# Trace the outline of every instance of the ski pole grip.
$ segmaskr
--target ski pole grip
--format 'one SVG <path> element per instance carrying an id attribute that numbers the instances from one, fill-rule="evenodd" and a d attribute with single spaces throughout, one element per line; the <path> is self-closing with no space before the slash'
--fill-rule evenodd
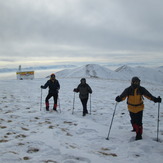
<path id="1" fill-rule="evenodd" d="M 160 102 L 159 102 L 160 104 L 162 100 L 160 96 L 157 97 L 160 98 Z"/>

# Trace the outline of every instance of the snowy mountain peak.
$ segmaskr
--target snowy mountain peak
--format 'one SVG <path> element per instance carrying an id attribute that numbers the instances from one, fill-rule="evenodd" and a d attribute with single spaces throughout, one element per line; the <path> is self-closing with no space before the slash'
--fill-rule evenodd
<path id="1" fill-rule="evenodd" d="M 93 77 L 98 78 L 97 74 L 97 70 L 98 70 L 100 66 L 95 64 L 88 64 L 84 66 L 83 69 L 84 70 L 87 77 Z"/>
<path id="2" fill-rule="evenodd" d="M 72 78 L 76 77 L 83 78 L 81 77 L 90 78 L 95 78 L 110 79 L 117 78 L 117 74 L 115 74 L 115 72 L 105 67 L 95 64 L 86 64 L 88 65 L 84 65 L 84 66 L 73 69 L 69 69 L 58 72 L 55 74 L 59 77 L 67 77 Z"/>
<path id="3" fill-rule="evenodd" d="M 88 64 L 82 68 L 86 69 L 85 70 L 85 72 L 86 76 L 91 77 L 93 77 L 98 78 L 103 77 L 107 75 L 108 75 L 109 71 L 112 71 L 110 70 L 109 69 L 96 64 Z"/>
<path id="4" fill-rule="evenodd" d="M 129 66 L 125 65 L 124 65 L 120 67 L 115 70 L 115 72 L 127 71 L 131 68 Z"/>
<path id="5" fill-rule="evenodd" d="M 132 80 L 130 79 L 134 76 L 138 76 L 143 82 L 158 83 L 163 83 L 163 78 L 161 68 L 159 69 L 150 68 L 142 67 L 130 67 L 126 65 L 124 65 L 113 71 L 103 66 L 101 66 L 97 64 L 88 64 L 81 67 L 76 68 L 72 69 L 67 69 L 60 71 L 56 73 L 57 77 L 66 78 L 83 78 L 81 77 L 90 78 L 96 78 L 107 79 L 126 80 Z"/>

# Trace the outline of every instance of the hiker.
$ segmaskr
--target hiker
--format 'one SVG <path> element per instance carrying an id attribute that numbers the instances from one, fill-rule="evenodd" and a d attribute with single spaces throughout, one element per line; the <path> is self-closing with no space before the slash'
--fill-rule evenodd
<path id="1" fill-rule="evenodd" d="M 81 82 L 78 86 L 78 87 L 73 90 L 74 92 L 78 93 L 79 91 L 79 97 L 81 101 L 83 108 L 83 115 L 84 117 L 87 113 L 88 115 L 87 105 L 89 94 L 90 93 L 91 95 L 92 91 L 92 90 L 90 86 L 86 83 L 86 79 L 84 78 L 83 78 L 79 81 Z"/>
<path id="2" fill-rule="evenodd" d="M 58 81 L 55 76 L 55 74 L 51 74 L 50 78 L 51 79 L 47 81 L 43 87 L 41 84 L 41 88 L 43 89 L 47 89 L 45 88 L 49 87 L 49 91 L 47 97 L 45 99 L 46 111 L 49 111 L 49 100 L 52 96 L 54 100 L 54 104 L 53 109 L 55 111 L 57 111 L 57 104 L 58 96 L 58 92 L 60 88 L 60 85 Z"/>
<path id="3" fill-rule="evenodd" d="M 142 121 L 143 115 L 144 106 L 143 101 L 143 97 L 145 97 L 150 100 L 154 101 L 156 103 L 161 103 L 161 99 L 159 96 L 158 98 L 154 97 L 151 93 L 147 91 L 144 87 L 140 86 L 140 79 L 137 77 L 133 77 L 131 81 L 131 86 L 130 86 L 124 90 L 120 96 L 117 96 L 115 100 L 118 102 L 120 102 L 126 99 L 127 97 L 127 101 L 129 113 L 131 119 L 131 123 L 133 128 L 133 130 L 131 130 L 136 132 L 136 135 L 135 140 L 139 140 L 142 139 L 143 127 Z"/>

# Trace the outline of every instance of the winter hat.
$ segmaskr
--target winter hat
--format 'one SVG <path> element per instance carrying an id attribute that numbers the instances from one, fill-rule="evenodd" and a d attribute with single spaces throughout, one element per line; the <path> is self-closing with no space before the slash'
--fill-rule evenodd
<path id="1" fill-rule="evenodd" d="M 140 85 L 140 79 L 137 77 L 133 77 L 131 81 L 131 86 L 135 89 L 139 87 Z"/>
<path id="2" fill-rule="evenodd" d="M 136 82 L 140 83 L 140 79 L 139 78 L 135 76 L 135 77 L 132 78 L 131 83 L 135 83 Z"/>
<path id="3" fill-rule="evenodd" d="M 83 77 L 80 81 L 82 82 L 80 83 L 86 83 L 86 79 L 84 78 Z"/>
<path id="4" fill-rule="evenodd" d="M 55 75 L 53 72 L 51 75 L 51 78 L 56 76 Z"/>

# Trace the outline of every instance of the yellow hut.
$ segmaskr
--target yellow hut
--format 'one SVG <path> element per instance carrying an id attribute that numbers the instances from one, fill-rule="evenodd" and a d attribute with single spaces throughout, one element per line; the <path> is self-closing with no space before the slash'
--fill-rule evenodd
<path id="1" fill-rule="evenodd" d="M 17 78 L 18 80 L 31 79 L 31 80 L 34 79 L 34 71 L 21 71 L 21 66 L 20 64 L 18 71 L 16 72 Z"/>

